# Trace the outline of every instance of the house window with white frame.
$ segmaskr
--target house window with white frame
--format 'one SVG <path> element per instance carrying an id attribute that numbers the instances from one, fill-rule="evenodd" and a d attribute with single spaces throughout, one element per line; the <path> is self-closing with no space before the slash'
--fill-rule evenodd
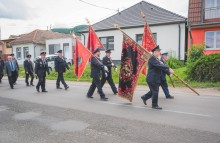
<path id="1" fill-rule="evenodd" d="M 109 49 L 114 50 L 114 36 L 111 36 L 107 37 L 100 37 L 100 40 L 103 45 L 106 49 Z"/>
<path id="2" fill-rule="evenodd" d="M 220 18 L 220 0 L 205 0 L 205 19 L 209 19 Z"/>
<path id="3" fill-rule="evenodd" d="M 140 45 L 142 45 L 142 40 L 143 34 L 136 34 L 136 42 Z M 156 43 L 157 43 L 157 33 L 152 33 L 153 35 L 153 37 Z"/>
<path id="4" fill-rule="evenodd" d="M 58 50 L 61 50 L 60 44 L 50 44 L 49 47 L 49 55 L 57 53 Z"/>
<path id="5" fill-rule="evenodd" d="M 17 59 L 21 59 L 21 47 L 17 47 L 16 50 L 16 57 Z"/>
<path id="6" fill-rule="evenodd" d="M 26 57 L 29 53 L 29 48 L 27 47 L 23 47 L 23 55 L 25 60 Z"/>
<path id="7" fill-rule="evenodd" d="M 206 50 L 220 50 L 220 31 L 207 31 L 205 34 L 205 40 Z"/>

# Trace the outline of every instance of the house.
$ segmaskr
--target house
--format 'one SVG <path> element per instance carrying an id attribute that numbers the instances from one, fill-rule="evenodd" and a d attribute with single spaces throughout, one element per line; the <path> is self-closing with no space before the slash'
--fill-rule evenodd
<path id="1" fill-rule="evenodd" d="M 15 40 L 17 37 L 13 36 L 11 36 L 7 39 L 1 40 L 0 43 L 0 55 L 8 55 L 12 53 L 12 47 L 9 43 Z"/>
<path id="2" fill-rule="evenodd" d="M 56 54 L 58 50 L 63 50 L 63 56 L 67 59 L 67 63 L 72 64 L 73 64 L 73 51 L 74 53 L 73 47 L 75 44 L 75 39 L 71 36 L 64 38 L 60 38 L 50 39 L 46 40 L 46 51 L 49 55 Z"/>
<path id="3" fill-rule="evenodd" d="M 205 46 L 205 54 L 220 53 L 220 0 L 189 0 L 188 22 L 188 27 L 189 31 L 188 33 L 189 37 L 188 42 L 188 47 L 189 49 L 192 45 L 199 44 L 204 44 Z"/>
<path id="4" fill-rule="evenodd" d="M 20 35 L 21 36 L 8 44 L 12 45 L 12 51 L 15 55 L 16 59 L 17 57 L 18 63 L 19 65 L 23 65 L 23 61 L 25 60 L 26 56 L 26 55 L 31 54 L 33 59 L 39 56 L 41 51 L 46 51 L 46 41 L 47 39 L 60 38 L 65 38 L 71 36 L 67 34 L 63 34 L 46 30 L 35 30 L 29 33 Z"/>
<path id="5" fill-rule="evenodd" d="M 187 39 L 186 18 L 167 10 L 152 4 L 145 1 L 142 1 L 118 13 L 99 22 L 92 25 L 94 29 L 99 37 L 103 45 L 108 49 L 113 50 L 112 57 L 114 61 L 121 61 L 121 55 L 123 35 L 120 31 L 114 28 L 114 24 L 118 24 L 129 36 L 135 40 L 140 44 L 142 43 L 142 37 L 144 30 L 144 20 L 141 15 L 141 10 L 145 14 L 149 25 L 153 34 L 154 38 L 158 45 L 160 45 L 161 49 L 170 53 L 170 55 L 180 60 L 185 60 L 185 53 L 187 49 L 187 45 L 186 41 Z M 87 41 L 88 37 L 88 29 L 81 31 L 83 34 L 82 41 Z"/>

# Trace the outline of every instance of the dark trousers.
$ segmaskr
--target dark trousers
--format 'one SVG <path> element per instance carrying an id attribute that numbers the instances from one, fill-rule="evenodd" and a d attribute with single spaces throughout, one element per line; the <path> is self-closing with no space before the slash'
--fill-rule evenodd
<path id="1" fill-rule="evenodd" d="M 17 72 L 16 71 L 12 71 L 11 74 L 11 76 L 8 76 L 8 80 L 11 88 L 13 88 L 14 82 L 15 84 Z"/>
<path id="2" fill-rule="evenodd" d="M 0 73 L 0 84 L 2 82 L 3 74 L 4 73 Z"/>
<path id="3" fill-rule="evenodd" d="M 100 77 L 96 75 L 94 77 L 93 75 L 93 80 L 91 85 L 87 94 L 87 96 L 90 96 L 90 98 L 93 94 L 97 86 L 98 92 L 99 93 L 101 97 L 105 97 L 105 94 L 104 94 L 102 89 Z"/>
<path id="4" fill-rule="evenodd" d="M 115 93 L 116 94 L 117 93 L 117 89 L 112 78 L 112 77 L 111 73 L 110 76 L 109 74 L 106 78 L 105 75 L 102 75 L 101 84 L 102 88 L 103 87 L 106 81 L 107 80 L 114 94 Z"/>
<path id="5" fill-rule="evenodd" d="M 148 99 L 152 98 L 152 106 L 157 106 L 158 105 L 158 101 L 159 87 L 159 83 L 157 83 L 147 82 L 150 89 L 150 91 L 146 94 L 144 96 L 147 101 Z"/>
<path id="6" fill-rule="evenodd" d="M 60 87 L 60 82 L 65 86 L 63 87 L 67 87 L 67 85 L 65 81 L 64 80 L 63 73 L 58 73 L 57 81 L 56 82 L 56 86 L 59 87 Z"/>
<path id="7" fill-rule="evenodd" d="M 160 86 L 161 86 L 163 90 L 166 97 L 170 96 L 170 95 L 167 82 L 166 80 L 161 80 Z"/>
<path id="8" fill-rule="evenodd" d="M 46 90 L 45 87 L 46 78 L 45 80 L 46 76 L 41 76 L 39 77 L 38 75 L 38 80 L 39 78 L 38 83 L 36 87 L 38 90 L 41 86 L 42 91 L 45 91 Z"/>
<path id="9" fill-rule="evenodd" d="M 34 76 L 32 72 L 27 73 L 29 74 L 26 73 L 26 77 L 25 80 L 26 84 L 30 85 L 29 84 L 29 76 L 31 76 L 31 79 L 30 84 L 33 84 Z"/>
<path id="10" fill-rule="evenodd" d="M 17 81 L 18 77 L 18 72 L 15 72 L 15 79 L 14 83 Z"/>

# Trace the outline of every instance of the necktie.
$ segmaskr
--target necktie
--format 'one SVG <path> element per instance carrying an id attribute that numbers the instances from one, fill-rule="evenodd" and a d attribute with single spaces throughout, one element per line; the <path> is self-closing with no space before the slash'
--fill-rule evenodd
<path id="1" fill-rule="evenodd" d="M 11 67 L 11 71 L 14 71 L 15 70 L 14 67 L 13 63 L 11 61 L 10 63 Z"/>

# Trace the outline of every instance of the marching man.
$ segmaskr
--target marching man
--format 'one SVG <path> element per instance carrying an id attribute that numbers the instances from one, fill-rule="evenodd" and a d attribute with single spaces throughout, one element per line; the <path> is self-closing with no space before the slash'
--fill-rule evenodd
<path id="1" fill-rule="evenodd" d="M 25 80 L 26 84 L 26 86 L 30 86 L 28 85 L 34 86 L 33 83 L 34 77 L 33 64 L 31 60 L 31 55 L 27 55 L 26 58 L 26 60 L 24 62 L 24 67 L 26 76 Z M 29 85 L 29 83 L 28 79 L 29 81 L 29 76 L 31 76 L 31 80 Z"/>

